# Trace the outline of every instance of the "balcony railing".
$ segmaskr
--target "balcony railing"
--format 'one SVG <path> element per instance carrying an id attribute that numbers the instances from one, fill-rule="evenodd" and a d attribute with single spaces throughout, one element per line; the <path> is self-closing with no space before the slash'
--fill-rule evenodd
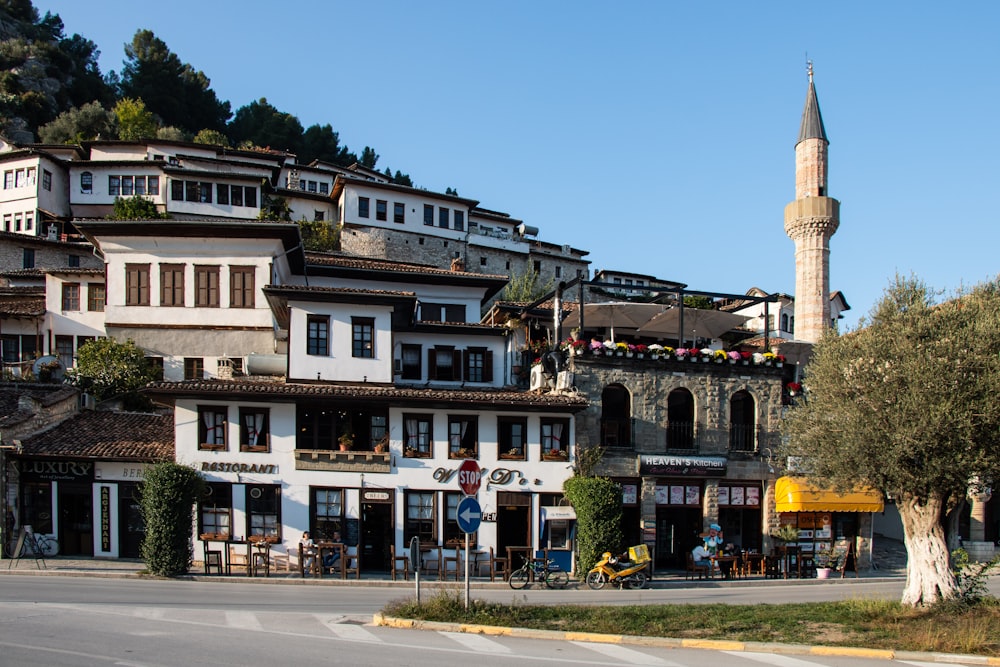
<path id="1" fill-rule="evenodd" d="M 308 449 L 295 449 L 295 469 L 301 470 L 336 471 L 384 473 L 391 473 L 390 452 L 359 451 L 316 450 Z"/>

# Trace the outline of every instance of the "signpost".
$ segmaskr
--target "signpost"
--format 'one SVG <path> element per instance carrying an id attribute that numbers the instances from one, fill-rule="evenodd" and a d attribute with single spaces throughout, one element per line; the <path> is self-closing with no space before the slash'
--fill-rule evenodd
<path id="1" fill-rule="evenodd" d="M 466 459 L 461 463 L 458 473 L 458 480 L 460 488 L 466 497 L 461 500 L 456 511 L 456 520 L 460 529 L 465 533 L 465 608 L 469 609 L 470 589 L 469 544 L 469 534 L 477 531 L 480 525 L 482 516 L 481 508 L 475 496 L 480 487 L 482 472 L 476 460 Z"/>

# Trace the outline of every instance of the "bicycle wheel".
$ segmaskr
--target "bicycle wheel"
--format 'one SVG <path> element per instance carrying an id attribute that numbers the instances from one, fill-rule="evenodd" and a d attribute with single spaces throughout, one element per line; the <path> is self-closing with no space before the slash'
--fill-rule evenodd
<path id="1" fill-rule="evenodd" d="M 511 588 L 515 589 L 521 589 L 525 587 L 529 581 L 530 575 L 527 568 L 523 567 L 513 572 L 512 572 L 508 581 Z"/>
<path id="2" fill-rule="evenodd" d="M 44 536 L 36 536 L 36 543 L 39 547 L 39 551 L 46 557 L 52 557 L 57 555 L 59 550 L 59 546 L 58 542 L 55 538 L 51 538 Z"/>
<path id="3" fill-rule="evenodd" d="M 564 588 L 568 585 L 569 581 L 568 573 L 560 569 L 558 570 L 550 570 L 546 572 L 544 581 L 547 587 L 551 589 L 556 588 Z"/>
<path id="4" fill-rule="evenodd" d="M 642 589 L 646 586 L 647 580 L 645 573 L 640 571 L 633 574 L 627 580 L 627 587 L 631 589 Z"/>
<path id="5" fill-rule="evenodd" d="M 599 570 L 593 570 L 586 575 L 586 583 L 591 589 L 598 590 L 602 589 L 607 582 L 607 579 L 603 572 Z"/>

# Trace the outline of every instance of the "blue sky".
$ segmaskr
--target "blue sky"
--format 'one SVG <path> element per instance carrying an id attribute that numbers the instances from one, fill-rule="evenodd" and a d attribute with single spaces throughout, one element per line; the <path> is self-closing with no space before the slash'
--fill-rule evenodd
<path id="1" fill-rule="evenodd" d="M 176 0 L 157 6 L 115 0 L 34 0 L 37 9 L 60 14 L 67 34 L 79 33 L 99 45 L 102 71 L 121 70 L 125 45 L 139 29 L 151 29 L 180 59 L 207 74 L 217 95 L 235 109 L 261 97 L 308 125 L 329 123 L 356 154 L 369 144 L 381 155 L 377 167 L 408 172 L 416 186 L 442 192 L 447 188 L 540 228 L 540 239 L 590 250 L 591 268 L 625 270 L 688 283 L 691 289 L 740 294 L 752 287 L 794 293 L 794 247 L 783 231 L 783 207 L 794 199 L 794 145 L 807 89 L 806 58 L 813 59 L 818 96 L 830 143 L 829 194 L 841 201 L 841 227 L 831 241 L 831 288 L 841 290 L 852 307 L 843 323 L 849 328 L 872 307 L 896 273 L 917 275 L 933 287 L 949 291 L 997 276 L 1000 227 L 997 110 L 1000 97 L 1000 2 L 860 2 L 519 2 L 352 2 L 304 0 L 287 5 L 264 1 Z"/>

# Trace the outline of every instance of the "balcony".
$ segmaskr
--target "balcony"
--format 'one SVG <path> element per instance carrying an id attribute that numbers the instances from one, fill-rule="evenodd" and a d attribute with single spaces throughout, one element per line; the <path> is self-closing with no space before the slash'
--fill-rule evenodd
<path id="1" fill-rule="evenodd" d="M 375 473 L 391 473 L 391 455 L 388 451 L 384 453 L 369 451 L 347 451 L 295 449 L 295 469 L 300 470 L 333 471 Z"/>

